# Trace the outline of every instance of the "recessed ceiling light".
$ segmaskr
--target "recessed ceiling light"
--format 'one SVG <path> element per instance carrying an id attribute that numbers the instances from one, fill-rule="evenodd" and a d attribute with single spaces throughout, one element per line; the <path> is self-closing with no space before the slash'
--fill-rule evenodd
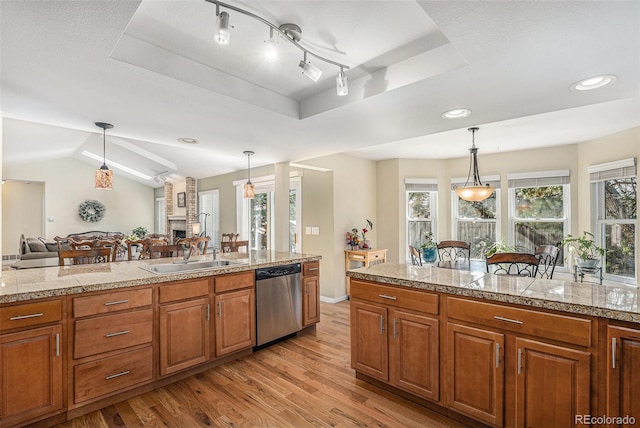
<path id="1" fill-rule="evenodd" d="M 613 75 L 601 75 L 582 80 L 572 85 L 571 88 L 573 90 L 582 91 L 594 89 L 602 87 L 613 83 L 616 81 L 617 77 Z"/>
<path id="2" fill-rule="evenodd" d="M 464 118 L 470 116 L 471 112 L 471 110 L 463 108 L 458 108 L 460 109 L 453 109 L 445 112 L 441 114 L 441 117 L 448 119 L 453 119 Z"/>
<path id="3" fill-rule="evenodd" d="M 189 144 L 197 144 L 200 142 L 196 139 L 194 138 L 184 137 L 180 137 L 182 138 L 178 138 L 178 142 Z"/>

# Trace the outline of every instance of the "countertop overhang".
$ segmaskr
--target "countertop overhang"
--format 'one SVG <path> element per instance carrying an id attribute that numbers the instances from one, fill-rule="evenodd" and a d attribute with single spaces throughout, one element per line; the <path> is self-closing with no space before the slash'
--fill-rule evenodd
<path id="1" fill-rule="evenodd" d="M 637 287 L 622 285 L 618 286 L 576 282 L 560 280 L 489 274 L 485 272 L 448 269 L 425 265 L 421 267 L 402 264 L 384 263 L 347 271 L 347 276 L 356 279 L 443 293 L 477 298 L 492 301 L 516 304 L 636 323 L 640 323 L 640 294 Z"/>
<path id="2" fill-rule="evenodd" d="M 195 271 L 166 274 L 152 273 L 140 267 L 149 265 L 170 263 L 174 260 L 178 261 L 182 258 L 115 262 L 59 267 L 51 267 L 3 271 L 0 286 L 0 304 L 88 292 L 114 289 L 229 274 L 292 263 L 301 263 L 320 260 L 322 256 L 306 254 L 259 250 L 246 253 L 234 253 L 218 255 L 218 259 L 242 262 L 244 264 Z M 209 254 L 192 258 L 192 260 L 207 261 L 213 260 L 213 256 Z"/>

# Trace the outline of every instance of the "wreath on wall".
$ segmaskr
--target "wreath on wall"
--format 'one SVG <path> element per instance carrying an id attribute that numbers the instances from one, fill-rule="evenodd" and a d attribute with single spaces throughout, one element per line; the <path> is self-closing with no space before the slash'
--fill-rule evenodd
<path id="1" fill-rule="evenodd" d="M 95 200 L 87 200 L 79 205 L 79 216 L 86 222 L 94 223 L 100 221 L 104 216 L 106 208 L 102 202 Z"/>

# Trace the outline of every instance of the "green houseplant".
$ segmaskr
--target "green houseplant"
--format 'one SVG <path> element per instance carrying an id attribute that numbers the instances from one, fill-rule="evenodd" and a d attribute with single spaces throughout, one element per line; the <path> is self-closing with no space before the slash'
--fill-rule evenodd
<path id="1" fill-rule="evenodd" d="M 437 258 L 437 243 L 433 239 L 433 234 L 430 232 L 425 232 L 425 242 L 419 246 L 420 251 L 421 249 L 423 261 L 430 263 L 435 262 Z"/>
<path id="2" fill-rule="evenodd" d="M 601 258 L 605 255 L 606 251 L 604 248 L 597 246 L 594 240 L 594 235 L 586 231 L 585 230 L 581 236 L 575 237 L 570 234 L 566 235 L 561 242 L 561 245 L 566 245 L 568 253 L 574 257 L 575 262 L 578 267 L 595 269 L 600 262 Z"/>

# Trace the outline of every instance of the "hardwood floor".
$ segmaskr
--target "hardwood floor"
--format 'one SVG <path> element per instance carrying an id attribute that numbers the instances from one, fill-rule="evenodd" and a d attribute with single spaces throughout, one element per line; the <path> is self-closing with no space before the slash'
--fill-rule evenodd
<path id="1" fill-rule="evenodd" d="M 95 427 L 185 427 L 208 426 L 267 427 L 370 427 L 464 427 L 459 423 L 355 378 L 354 371 L 350 368 L 349 301 L 336 304 L 321 303 L 321 321 L 315 333 L 301 335 L 259 351 L 249 356 L 204 372 L 184 380 L 75 419 L 59 426 L 67 428 Z"/>

